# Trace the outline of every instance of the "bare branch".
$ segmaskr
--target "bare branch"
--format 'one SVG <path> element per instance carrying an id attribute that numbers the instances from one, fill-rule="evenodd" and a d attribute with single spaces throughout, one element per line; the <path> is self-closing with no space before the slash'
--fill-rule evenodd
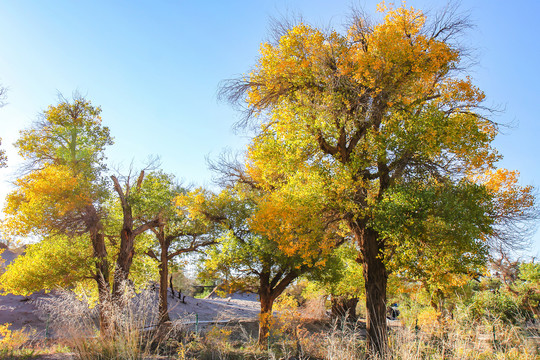
<path id="1" fill-rule="evenodd" d="M 178 249 L 174 251 L 168 255 L 168 260 L 170 260 L 175 257 L 181 254 L 197 251 L 204 247 L 212 245 L 216 243 L 216 241 L 212 239 L 213 240 L 208 240 L 202 241 L 192 244 L 188 247 Z"/>
<path id="2" fill-rule="evenodd" d="M 223 187 L 232 187 L 234 184 L 239 183 L 247 185 L 253 188 L 258 188 L 258 184 L 249 176 L 245 173 L 245 166 L 241 159 L 244 155 L 240 153 L 234 153 L 227 151 L 222 152 L 215 161 L 208 158 L 206 160 L 209 168 L 215 175 L 213 178 L 214 183 Z"/>
<path id="3" fill-rule="evenodd" d="M 6 87 L 0 86 L 0 107 L 2 107 L 6 105 L 7 93 L 8 89 Z"/>

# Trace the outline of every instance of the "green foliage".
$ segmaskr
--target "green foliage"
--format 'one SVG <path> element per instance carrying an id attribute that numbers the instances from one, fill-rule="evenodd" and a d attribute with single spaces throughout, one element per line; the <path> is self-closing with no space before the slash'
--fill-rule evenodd
<path id="1" fill-rule="evenodd" d="M 62 235 L 56 235 L 45 238 L 36 244 L 28 245 L 25 254 L 18 257 L 6 268 L 6 272 L 0 276 L 0 283 L 3 291 L 15 294 L 26 295 L 45 289 L 50 290 L 60 287 L 72 287 L 81 282 L 85 282 L 92 277 L 93 262 L 91 246 L 87 237 L 82 236 L 75 239 Z"/>
<path id="2" fill-rule="evenodd" d="M 517 299 L 510 293 L 506 291 L 488 291 L 477 291 L 470 300 L 470 308 L 471 316 L 476 320 L 484 319 L 491 320 L 498 319 L 504 322 L 513 323 L 520 321 L 522 321 L 527 318 L 527 312 L 522 309 Z"/>
<path id="3" fill-rule="evenodd" d="M 532 263 L 521 263 L 519 267 L 519 278 L 524 281 L 528 283 L 532 286 L 536 287 L 537 290 L 539 290 L 540 282 L 540 263 L 536 263 L 530 262 Z"/>
<path id="4" fill-rule="evenodd" d="M 317 289 L 315 292 L 322 291 L 333 296 L 358 297 L 363 297 L 365 290 L 365 285 L 362 273 L 362 266 L 357 261 L 357 251 L 352 244 L 348 243 L 342 245 L 333 251 L 326 262 L 325 266 L 321 268 L 315 269 L 307 276 L 316 282 L 309 285 L 310 291 Z"/>
<path id="5" fill-rule="evenodd" d="M 458 288 L 462 286 L 472 277 L 484 273 L 489 249 L 484 237 L 490 233 L 490 226 L 493 221 L 490 215 L 490 204 L 491 196 L 484 187 L 467 181 L 452 183 L 447 181 L 440 182 L 431 179 L 421 182 L 416 181 L 394 186 L 388 190 L 377 206 L 374 212 L 373 225 L 387 241 L 388 246 L 386 254 L 389 269 L 410 281 L 421 281 L 425 286 L 427 291 L 432 293 L 439 292 L 443 295 L 450 295 Z"/>
<path id="6" fill-rule="evenodd" d="M 537 320 L 540 318 L 540 264 L 531 262 L 529 263 L 521 263 L 519 266 L 519 281 L 517 281 L 514 288 L 521 302 L 521 306 L 527 311 L 532 312 Z"/>
<path id="7" fill-rule="evenodd" d="M 175 182 L 174 176 L 160 171 L 153 171 L 145 175 L 140 187 L 134 190 L 130 193 L 129 200 L 132 205 L 134 214 L 141 219 L 150 219 L 154 217 L 158 214 L 167 219 L 175 215 L 175 211 L 173 204 L 174 200 L 176 196 L 184 191 Z"/>
<path id="8" fill-rule="evenodd" d="M 144 233 L 139 235 L 135 244 L 133 262 L 130 269 L 129 278 L 133 283 L 138 291 L 144 289 L 148 284 L 157 281 L 159 278 L 158 271 L 159 261 L 147 256 L 148 249 L 155 245 L 155 237 L 150 233 Z"/>
<path id="9" fill-rule="evenodd" d="M 91 172 L 95 175 L 103 169 L 104 153 L 105 146 L 114 144 L 107 128 L 101 125 L 100 108 L 92 106 L 91 102 L 75 94 L 72 103 L 62 97 L 58 105 L 51 106 L 43 112 L 41 120 L 35 123 L 34 127 L 21 131 L 20 137 L 15 144 L 19 151 L 19 155 L 24 159 L 31 162 L 35 165 L 62 165 L 71 164 L 78 172 L 83 171 L 89 176 Z"/>

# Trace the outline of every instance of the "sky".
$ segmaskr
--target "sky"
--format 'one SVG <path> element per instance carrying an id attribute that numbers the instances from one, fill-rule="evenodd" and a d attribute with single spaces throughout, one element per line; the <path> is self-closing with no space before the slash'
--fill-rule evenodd
<path id="1" fill-rule="evenodd" d="M 301 15 L 306 22 L 319 27 L 342 29 L 352 7 L 362 8 L 376 18 L 376 1 L 309 0 L 149 1 L 136 0 L 120 1 L 0 0 L 0 84 L 8 88 L 7 105 L 0 109 L 0 136 L 8 157 L 8 168 L 0 170 L 0 204 L 8 193 L 20 160 L 13 146 L 21 130 L 29 126 L 47 106 L 57 103 L 59 92 L 68 98 L 76 90 L 102 109 L 103 124 L 109 127 L 116 143 L 107 150 L 108 162 L 111 166 L 127 169 L 132 161 L 135 167 L 141 167 L 149 156 L 160 156 L 163 171 L 174 174 L 186 184 L 210 186 L 212 175 L 207 168 L 206 158 L 214 158 L 226 149 L 241 151 L 249 141 L 249 134 L 233 132 L 232 127 L 240 116 L 230 105 L 218 102 L 216 95 L 220 82 L 249 72 L 256 62 L 260 44 L 268 38 L 270 19 L 290 14 Z M 474 81 L 486 94 L 486 104 L 504 110 L 492 118 L 496 122 L 514 125 L 504 129 L 493 144 L 504 157 L 498 166 L 520 171 L 522 184 L 540 187 L 540 125 L 537 107 L 540 102 L 540 76 L 537 67 L 540 63 L 540 26 L 537 20 L 540 2 L 530 0 L 517 3 L 489 0 L 463 0 L 459 9 L 468 12 L 475 27 L 463 39 L 474 52 L 477 63 L 469 72 Z M 446 1 L 419 1 L 407 1 L 407 5 L 428 11 L 444 8 Z M 540 232 L 536 232 L 529 255 L 540 255 Z"/>

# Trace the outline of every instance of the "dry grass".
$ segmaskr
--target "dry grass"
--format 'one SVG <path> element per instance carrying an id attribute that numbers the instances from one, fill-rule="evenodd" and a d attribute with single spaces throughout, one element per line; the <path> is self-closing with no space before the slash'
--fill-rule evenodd
<path id="1" fill-rule="evenodd" d="M 56 329 L 67 336 L 69 348 L 82 360 L 110 359 L 142 359 L 153 358 L 158 355 L 163 359 L 200 360 L 270 359 L 275 360 L 323 360 L 340 360 L 367 359 L 365 352 L 365 331 L 363 323 L 316 321 L 299 313 L 290 299 L 285 299 L 279 304 L 280 312 L 273 322 L 268 348 L 260 350 L 256 341 L 256 331 L 239 325 L 215 326 L 202 333 L 180 331 L 179 327 L 171 326 L 172 331 L 158 333 L 153 327 L 157 320 L 156 293 L 146 292 L 136 295 L 127 288 L 120 306 L 114 306 L 105 310 L 114 319 L 115 331 L 114 336 L 104 337 L 100 335 L 96 309 L 90 309 L 85 302 L 79 300 L 72 293 L 66 292 L 45 307 L 50 314 Z M 540 359 L 538 337 L 540 333 L 539 325 L 523 323 L 510 324 L 494 317 L 473 320 L 466 309 L 457 313 L 454 319 L 427 321 L 428 317 L 420 322 L 421 329 L 410 326 L 393 327 L 389 334 L 390 353 L 384 358 L 390 360 L 436 359 L 461 360 Z M 287 309 L 288 301 L 292 307 Z"/>
<path id="2" fill-rule="evenodd" d="M 403 326 L 391 327 L 389 335 L 390 353 L 383 359 L 394 360 L 415 360 L 419 359 L 434 360 L 520 360 L 540 359 L 539 344 L 537 340 L 540 333 L 540 326 L 522 322 L 511 324 L 493 316 L 474 320 L 465 308 L 457 313 L 455 318 L 443 320 L 426 315 L 419 323 L 421 328 Z M 294 306 L 290 309 L 280 309 L 279 315 L 273 320 L 268 350 L 260 351 L 251 335 L 245 335 L 239 342 L 238 331 L 217 327 L 191 341 L 183 342 L 180 359 L 222 359 L 323 360 L 369 359 L 365 352 L 365 331 L 363 323 L 337 322 L 332 323 L 317 321 L 300 320 L 299 314 Z"/>
<path id="3" fill-rule="evenodd" d="M 214 327 L 205 333 L 176 335 L 175 341 L 169 344 L 174 348 L 173 352 L 151 346 L 147 337 L 129 331 L 108 340 L 95 337 L 71 339 L 70 344 L 78 359 L 151 359 L 160 354 L 160 359 L 205 360 L 237 360 L 244 359 L 261 360 L 266 359 L 279 360 L 318 360 L 326 359 L 331 360 L 366 359 L 365 350 L 364 331 L 361 324 L 346 324 L 334 323 L 332 327 L 320 325 L 317 329 L 304 327 L 301 323 L 297 328 L 296 334 L 288 332 L 274 337 L 268 349 L 260 350 L 251 333 L 239 327 Z M 476 325 L 466 328 L 461 324 L 449 323 L 442 326 L 419 330 L 402 327 L 391 330 L 389 338 L 391 353 L 384 359 L 393 360 L 442 359 L 455 360 L 497 360 L 540 359 L 538 344 L 532 335 L 538 334 L 538 328 L 532 327 L 526 329 L 497 322 Z"/>
<path id="4" fill-rule="evenodd" d="M 136 294 L 130 287 L 125 287 L 122 298 L 115 302 L 108 303 L 102 310 L 115 328 L 111 334 L 101 334 L 99 327 L 99 314 L 97 308 L 90 308 L 87 302 L 80 300 L 74 293 L 66 291 L 61 292 L 59 296 L 40 305 L 42 309 L 50 314 L 52 325 L 59 334 L 66 338 L 66 345 L 75 353 L 77 358 L 83 360 L 97 360 L 118 359 L 127 360 L 144 359 L 165 349 L 168 336 L 163 331 L 156 328 L 158 317 L 157 301 L 155 292 L 146 291 Z M 175 330 L 172 325 L 167 332 Z"/>

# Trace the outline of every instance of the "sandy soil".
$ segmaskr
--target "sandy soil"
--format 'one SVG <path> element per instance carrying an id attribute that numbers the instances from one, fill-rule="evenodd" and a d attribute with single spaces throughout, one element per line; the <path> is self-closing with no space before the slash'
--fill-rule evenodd
<path id="1" fill-rule="evenodd" d="M 37 332 L 44 333 L 47 327 L 47 319 L 40 319 L 38 309 L 35 304 L 37 300 L 46 298 L 51 296 L 40 293 L 35 293 L 28 297 L 9 294 L 0 297 L 0 324 L 9 323 L 13 325 L 9 326 L 11 330 L 19 330 L 23 328 L 28 328 L 35 329 Z"/>
<path id="2" fill-rule="evenodd" d="M 194 327 L 197 321 L 199 331 L 207 326 L 216 322 L 237 321 L 256 321 L 260 307 L 256 294 L 246 294 L 238 293 L 225 298 L 198 299 L 186 296 L 184 303 L 169 295 L 169 308 L 171 319 L 180 321 L 190 327 Z M 48 299 L 54 298 L 55 294 L 45 294 L 41 292 L 27 297 L 9 294 L 4 296 L 0 296 L 0 324 L 11 323 L 10 329 L 14 330 L 25 329 L 29 331 L 35 330 L 34 338 L 59 338 L 52 327 L 48 326 L 47 316 L 39 307 L 39 302 Z M 70 354 L 51 354 L 49 355 L 40 355 L 32 358 L 44 360 L 66 360 L 75 358 Z"/>
<path id="3" fill-rule="evenodd" d="M 184 318 L 189 319 L 194 318 L 197 314 L 199 321 L 239 320 L 252 320 L 257 318 L 260 310 L 260 304 L 258 300 L 257 295 L 253 294 L 235 293 L 226 298 L 219 298 L 199 299 L 185 296 L 185 304 L 177 299 L 169 299 L 169 312 L 172 320 L 180 319 Z"/>
<path id="4" fill-rule="evenodd" d="M 239 320 L 256 320 L 260 309 L 257 294 L 250 294 L 236 293 L 226 298 L 197 299 L 192 297 L 186 296 L 183 303 L 177 298 L 173 298 L 169 291 L 169 312 L 172 320 L 179 320 L 188 324 L 198 322 L 202 324 L 216 321 Z M 54 298 L 54 293 L 45 294 L 44 291 L 27 296 L 21 296 L 10 294 L 0 296 L 0 324 L 11 323 L 10 330 L 18 330 L 22 329 L 35 330 L 38 337 L 58 337 L 49 326 L 49 315 L 40 310 L 38 305 L 41 301 Z M 0 261 L 0 271 L 17 257 L 23 251 L 13 252 L 0 244 L 0 257 L 4 262 Z M 155 302 L 158 301 L 156 292 Z"/>
<path id="5" fill-rule="evenodd" d="M 172 320 L 179 320 L 184 323 L 189 324 L 199 323 L 204 324 L 218 321 L 243 320 L 256 320 L 259 313 L 260 306 L 256 294 L 248 294 L 236 293 L 227 298 L 199 299 L 185 296 L 185 303 L 169 295 L 169 312 Z M 37 337 L 56 337 L 54 330 L 49 327 L 48 315 L 39 309 L 38 302 L 55 297 L 54 293 L 46 294 L 39 292 L 26 297 L 11 294 L 0 296 L 0 324 L 8 323 L 12 324 L 10 329 L 17 330 L 24 328 L 31 330 L 36 330 Z"/>

